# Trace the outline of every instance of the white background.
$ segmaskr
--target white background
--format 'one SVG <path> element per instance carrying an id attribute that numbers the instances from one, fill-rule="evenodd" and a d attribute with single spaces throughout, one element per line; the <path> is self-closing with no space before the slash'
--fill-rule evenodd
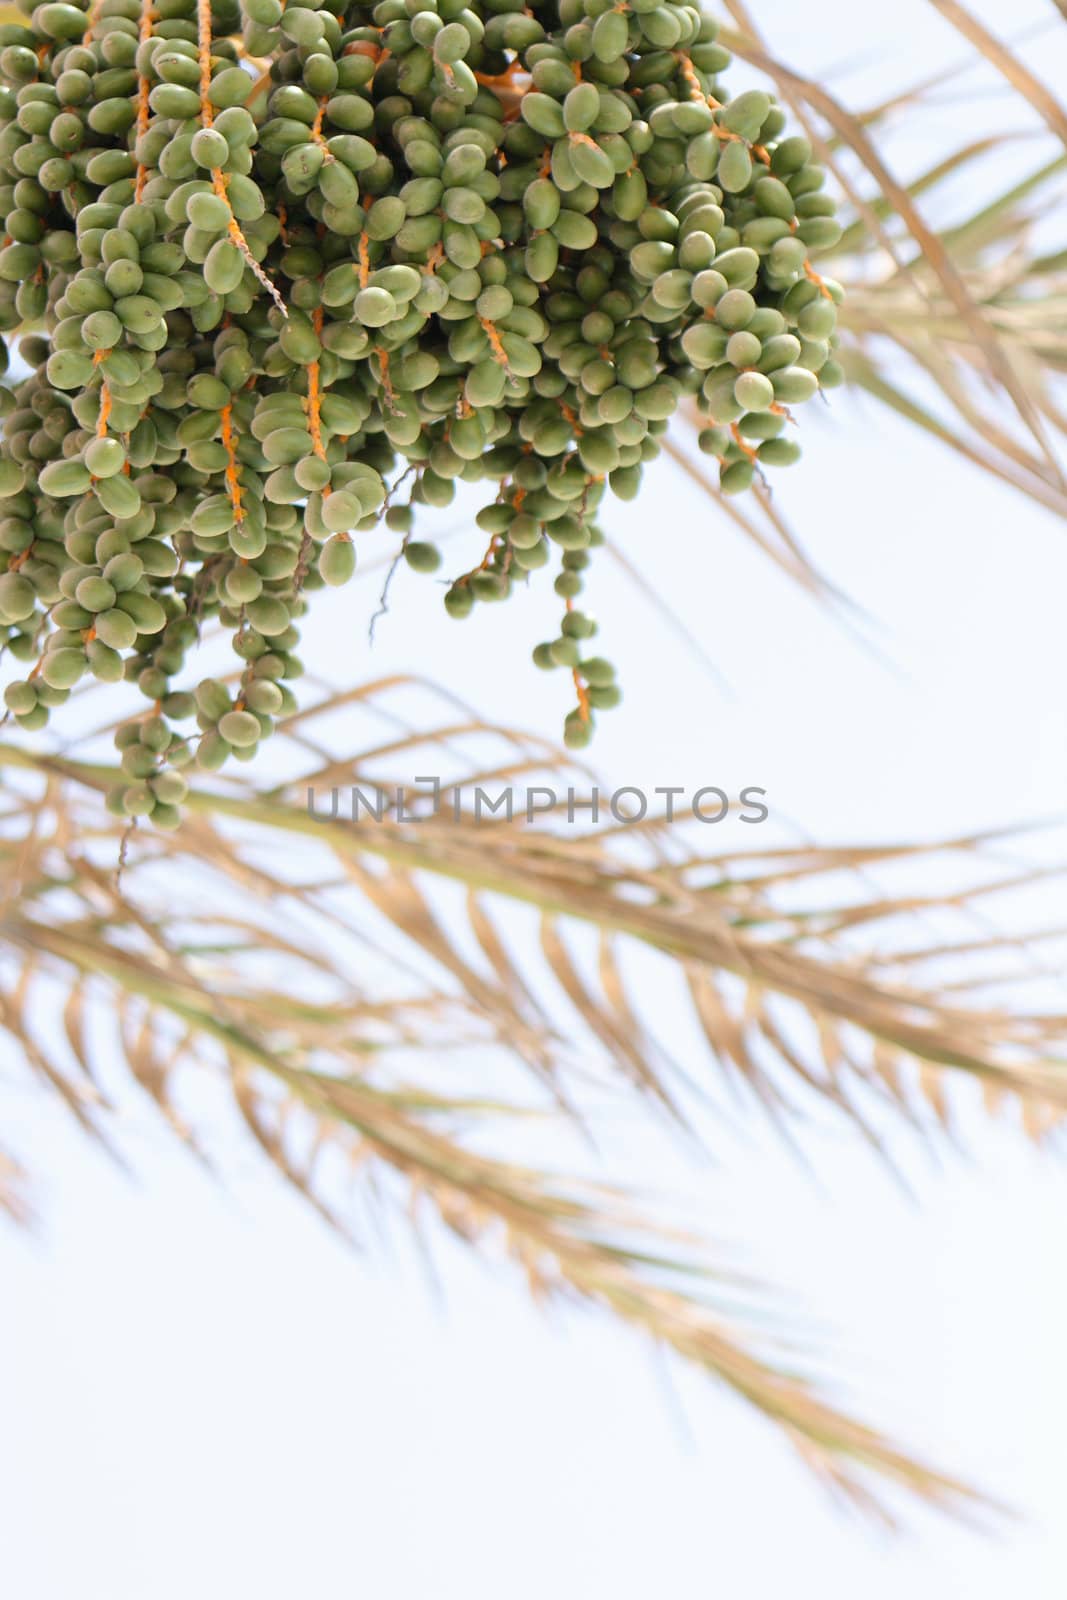
<path id="1" fill-rule="evenodd" d="M 699 1220 L 818 1318 L 841 1369 L 860 1381 L 867 1415 L 1024 1510 L 1025 1518 L 993 1541 L 917 1516 L 904 1540 L 890 1542 L 835 1513 L 772 1430 L 706 1383 L 670 1376 L 648 1351 L 594 1316 L 544 1319 L 528 1307 L 516 1282 L 443 1249 L 437 1299 L 403 1253 L 348 1254 L 239 1147 L 228 1188 L 213 1186 L 132 1101 L 127 1137 L 137 1181 L 117 1177 L 62 1124 L 57 1108 L 13 1087 L 4 1102 L 15 1146 L 34 1155 L 45 1227 L 37 1240 L 1 1232 L 0 1576 L 18 1600 L 342 1597 L 541 1600 L 543 1596 L 809 1595 L 1054 1600 L 1067 1577 L 1061 1486 L 1067 1479 L 1067 1186 L 1062 1167 L 1004 1130 L 982 1130 L 938 1169 L 904 1152 L 915 1195 L 907 1201 L 840 1129 L 812 1136 L 807 1175 L 761 1133 L 720 1147 L 714 1167 L 680 1178 L 669 1163 L 643 1176 L 664 1187 L 683 1180 Z M 820 566 L 877 619 L 888 669 L 782 580 L 666 461 L 649 471 L 641 503 L 612 510 L 609 531 L 721 666 L 732 693 L 712 682 L 624 574 L 602 560 L 593 587 L 604 639 L 628 686 L 625 710 L 603 720 L 596 761 L 618 783 L 765 785 L 775 812 L 823 841 L 935 837 L 1057 812 L 1066 791 L 1067 553 L 1063 527 L 851 395 L 836 395 L 830 417 L 806 429 L 806 458 L 778 494 Z M 435 586 L 401 573 L 372 658 L 363 644 L 373 588 L 321 598 L 305 654 L 311 668 L 338 684 L 413 667 L 441 675 L 485 714 L 554 735 L 564 707 L 560 685 L 524 666 L 526 645 L 550 633 L 555 604 L 546 583 L 459 628 L 442 617 Z M 868 61 L 855 102 L 963 53 L 932 8 L 911 0 L 876 18 L 844 0 L 797 8 L 760 4 L 779 54 L 813 69 L 848 58 Z M 1012 22 L 1057 21 L 1051 4 L 1016 5 Z M 917 149 L 900 161 L 905 176 L 927 164 Z"/>

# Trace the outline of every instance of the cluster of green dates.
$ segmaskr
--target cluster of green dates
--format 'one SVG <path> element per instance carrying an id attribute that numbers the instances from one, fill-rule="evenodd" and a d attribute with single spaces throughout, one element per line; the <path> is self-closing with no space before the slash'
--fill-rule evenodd
<path id="1" fill-rule="evenodd" d="M 421 509 L 449 506 L 459 482 L 485 485 L 485 557 L 445 583 L 444 605 L 458 619 L 549 565 L 564 609 L 558 636 L 533 650 L 536 664 L 574 679 L 566 742 L 580 748 L 620 694 L 610 662 L 592 652 L 597 623 L 579 607 L 607 490 L 632 499 L 676 411 L 687 406 L 730 494 L 796 457 L 794 407 L 842 380 L 834 355 L 837 287 L 811 265 L 841 232 L 807 141 L 786 135 L 782 110 L 760 89 L 726 99 L 718 82 L 730 59 L 709 17 L 677 0 L 401 0 L 323 8 L 302 0 L 48 0 L 0 29 L 0 330 L 18 335 L 12 381 L 0 389 L 0 642 L 25 673 L 6 687 L 7 714 L 32 731 L 84 676 L 134 683 L 147 702 L 117 734 L 125 780 L 111 799 L 124 814 L 174 824 L 186 786 L 181 769 L 246 759 L 294 704 L 299 622 L 315 589 L 351 578 L 360 535 L 386 524 L 414 571 L 439 572 L 442 552 L 413 533 Z M 239 664 L 230 680 L 181 686 L 206 621 L 228 629 Z"/>

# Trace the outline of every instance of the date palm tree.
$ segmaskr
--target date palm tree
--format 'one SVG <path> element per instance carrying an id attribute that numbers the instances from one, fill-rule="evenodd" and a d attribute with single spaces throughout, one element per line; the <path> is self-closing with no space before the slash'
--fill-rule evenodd
<path id="1" fill-rule="evenodd" d="M 393 709 L 419 683 L 392 679 L 325 694 L 284 728 L 285 770 L 271 788 L 231 779 L 202 782 L 173 835 L 115 821 L 103 800 L 114 777 L 93 735 L 71 745 L 0 744 L 0 1026 L 20 1061 L 97 1142 L 121 1150 L 113 1106 L 119 1076 L 135 1081 L 194 1154 L 211 1157 L 218 1090 L 263 1157 L 335 1228 L 348 1235 L 360 1204 L 372 1201 L 417 1220 L 424 1207 L 474 1249 L 508 1257 L 536 1297 L 586 1301 L 696 1364 L 763 1412 L 838 1492 L 878 1511 L 884 1479 L 951 1509 L 972 1505 L 971 1490 L 845 1413 L 800 1363 L 772 1301 L 654 1207 L 638 1204 L 639 1173 L 621 1182 L 581 1155 L 568 1173 L 541 1159 L 546 1127 L 569 1147 L 620 1096 L 690 1143 L 728 1084 L 797 1141 L 804 1105 L 820 1102 L 883 1157 L 883 1128 L 896 1117 L 929 1141 L 951 1132 L 958 1079 L 973 1082 L 991 1113 L 1011 1104 L 1035 1138 L 1055 1133 L 1067 1102 L 1065 1021 L 992 997 L 997 958 L 1018 946 L 983 929 L 931 946 L 920 914 L 968 907 L 1027 879 L 990 863 L 992 840 L 961 838 L 927 848 L 802 846 L 712 855 L 685 815 L 628 828 L 561 828 L 551 810 L 527 824 L 447 805 L 413 823 L 394 811 L 370 827 L 305 798 L 372 786 L 403 793 L 407 754 L 434 749 L 458 786 L 547 782 L 581 790 L 590 779 L 540 739 L 486 723 L 426 689 L 414 724 Z M 958 69 L 859 110 L 776 58 L 753 7 L 727 0 L 724 40 L 789 101 L 837 181 L 848 225 L 828 268 L 847 286 L 841 357 L 852 386 L 1054 514 L 1067 516 L 1060 382 L 1067 357 L 1066 111 L 1012 49 L 952 0 L 930 0 L 967 43 Z M 669 448 L 731 520 L 810 591 L 826 592 L 778 504 L 759 486 L 750 507 L 721 497 L 681 424 Z M 680 1066 L 642 997 L 649 962 L 687 996 L 707 1060 Z M 951 93 L 959 140 L 905 180 L 888 152 L 901 123 L 913 131 Z M 22 1151 L 0 1153 L 0 1204 L 19 1222 L 34 1216 Z M 941 220 L 941 196 L 981 173 L 979 208 Z M 505 1095 L 481 1092 L 486 1051 L 513 1064 Z M 937 891 L 884 890 L 885 878 L 917 861 Z M 392 716 L 394 733 L 360 741 L 366 714 Z M 1000 82 L 996 130 L 982 125 L 991 78 Z"/>

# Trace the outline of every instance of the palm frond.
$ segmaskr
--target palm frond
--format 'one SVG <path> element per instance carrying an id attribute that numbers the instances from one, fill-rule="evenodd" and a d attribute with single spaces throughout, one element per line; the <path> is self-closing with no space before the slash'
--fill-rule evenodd
<path id="1" fill-rule="evenodd" d="M 35 1219 L 25 1192 L 26 1174 L 21 1165 L 5 1152 L 0 1151 L 0 1209 L 13 1221 L 24 1227 L 30 1226 Z"/>
<path id="2" fill-rule="evenodd" d="M 956 28 L 1033 108 L 1055 136 L 1067 146 L 1067 111 L 1051 91 L 1004 42 L 998 39 L 979 19 L 957 0 L 929 0 L 935 9 Z"/>
<path id="3" fill-rule="evenodd" d="M 112 1147 L 117 1061 L 200 1158 L 215 1163 L 194 1084 L 208 1082 L 268 1159 L 332 1225 L 351 1237 L 356 1194 L 375 1194 L 414 1214 L 426 1206 L 462 1240 L 518 1266 L 536 1296 L 596 1304 L 710 1372 L 772 1419 L 834 1486 L 868 1506 L 878 1504 L 872 1472 L 947 1506 L 967 1503 L 963 1486 L 912 1462 L 822 1391 L 807 1357 L 769 1337 L 766 1296 L 652 1210 L 637 1210 L 627 1187 L 539 1170 L 525 1158 L 484 1153 L 490 1135 L 504 1147 L 547 1116 L 593 1130 L 604 1096 L 635 1095 L 688 1135 L 723 1082 L 745 1093 L 783 1128 L 818 1104 L 851 1121 L 877 1147 L 888 1110 L 929 1138 L 954 1123 L 948 1073 L 973 1078 L 992 1107 L 1011 1100 L 1039 1135 L 1056 1128 L 1067 1100 L 1067 1019 L 992 1003 L 979 980 L 1018 953 L 1011 941 L 962 931 L 954 949 L 928 948 L 903 935 L 930 909 L 968 919 L 983 897 L 1024 884 L 1028 875 L 982 864 L 992 841 L 960 840 L 942 852 L 973 869 L 971 883 L 941 897 L 876 891 L 871 876 L 923 859 L 923 850 L 782 848 L 706 855 L 686 821 L 566 829 L 551 811 L 532 824 L 446 807 L 417 821 L 332 818 L 306 805 L 307 782 L 388 788 L 388 764 L 417 743 L 452 762 L 449 795 L 475 782 L 581 781 L 554 753 L 520 735 L 452 717 L 443 729 L 379 739 L 356 760 L 331 754 L 328 721 L 341 705 L 377 705 L 406 687 L 397 679 L 306 710 L 286 737 L 294 765 L 268 794 L 234 782 L 194 790 L 189 819 L 175 834 L 130 829 L 102 804 L 115 774 L 104 764 L 0 746 L 0 1024 L 32 1072 L 91 1134 Z M 667 961 L 655 982 L 677 982 L 707 1043 L 706 1060 L 675 1061 L 632 961 Z M 525 1068 L 504 1095 L 486 1096 L 470 1079 L 482 1052 L 505 1051 Z M 515 915 L 540 925 L 543 962 L 533 963 Z"/>
<path id="4" fill-rule="evenodd" d="M 972 46 L 971 57 L 875 107 L 851 107 L 835 92 L 776 57 L 761 34 L 758 6 L 723 0 L 732 23 L 720 31 L 725 45 L 769 80 L 806 130 L 838 193 L 845 230 L 840 245 L 820 253 L 820 269 L 839 279 L 847 293 L 840 311 L 840 360 L 850 384 L 965 459 L 1061 517 L 1067 516 L 1067 484 L 1063 467 L 1067 417 L 1063 388 L 1067 351 L 1063 330 L 1067 304 L 1067 155 L 1067 111 L 1055 93 L 1010 46 L 954 0 L 929 1 Z M 953 142 L 946 141 L 941 100 L 946 88 L 976 64 L 986 72 L 953 103 Z M 895 137 L 900 130 L 933 154 L 916 174 L 899 177 Z M 756 506 L 745 531 L 781 560 L 780 538 Z M 989 79 L 992 74 L 1009 92 L 989 129 Z M 809 564 L 804 567 L 805 586 L 818 586 Z M 712 480 L 703 485 L 724 505 Z"/>

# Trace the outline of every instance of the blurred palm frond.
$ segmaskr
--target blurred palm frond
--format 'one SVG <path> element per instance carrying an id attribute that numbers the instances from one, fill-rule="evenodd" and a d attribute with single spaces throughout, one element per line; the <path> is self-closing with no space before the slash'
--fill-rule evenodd
<path id="1" fill-rule="evenodd" d="M 207 1083 L 277 1169 L 332 1225 L 351 1237 L 356 1195 L 375 1196 L 416 1217 L 424 1206 L 465 1242 L 517 1264 L 536 1297 L 592 1302 L 704 1368 L 771 1418 L 834 1486 L 865 1505 L 878 1505 L 872 1472 L 945 1505 L 966 1505 L 964 1487 L 914 1463 L 827 1397 L 796 1349 L 770 1334 L 764 1294 L 635 1199 L 632 1169 L 624 1186 L 543 1169 L 522 1148 L 542 1122 L 596 1134 L 605 1102 L 634 1094 L 683 1137 L 698 1127 L 722 1083 L 759 1105 L 784 1133 L 819 1104 L 859 1128 L 880 1154 L 887 1108 L 926 1139 L 955 1131 L 950 1073 L 973 1079 L 992 1108 L 1011 1101 L 1037 1135 L 1055 1129 L 1067 1103 L 1067 1018 L 996 1005 L 985 992 L 1019 949 L 983 930 L 931 949 L 899 935 L 930 910 L 966 917 L 986 895 L 1026 884 L 1027 873 L 981 869 L 985 840 L 960 840 L 940 853 L 972 870 L 970 884 L 940 896 L 876 892 L 871 875 L 923 859 L 925 850 L 772 848 L 707 855 L 688 821 L 571 828 L 555 810 L 531 823 L 445 805 L 418 819 L 329 816 L 331 791 L 391 792 L 387 763 L 417 748 L 454 763 L 445 798 L 479 785 L 583 781 L 545 746 L 470 719 L 380 743 L 355 759 L 334 759 L 326 742 L 330 716 L 403 687 L 394 680 L 328 700 L 296 717 L 285 736 L 298 765 L 269 795 L 235 782 L 193 791 L 189 819 L 175 834 L 129 828 L 102 803 L 116 773 L 103 765 L 0 746 L 0 1028 L 86 1131 L 112 1148 L 124 1077 L 133 1077 L 183 1141 L 214 1166 L 201 1100 Z M 662 1027 L 665 985 L 690 998 L 693 1041 L 683 1070 Z M 483 1050 L 525 1066 L 500 1097 L 471 1086 L 472 1064 Z M 543 960 L 531 961 L 529 930 L 515 915 L 539 925 Z"/>
<path id="2" fill-rule="evenodd" d="M 722 43 L 771 82 L 810 138 L 841 203 L 844 233 L 839 245 L 818 254 L 817 267 L 844 286 L 838 357 L 852 386 L 963 458 L 1062 518 L 1067 516 L 1064 444 L 1067 433 L 1067 177 L 1067 107 L 1024 59 L 955 0 L 929 1 L 971 46 L 971 54 L 952 67 L 874 106 L 851 109 L 835 92 L 779 59 L 763 39 L 754 4 L 723 0 L 732 24 L 721 28 Z M 800 564 L 809 589 L 819 582 L 808 561 L 783 541 L 784 520 L 764 496 L 742 516 L 749 532 L 785 566 Z M 720 496 L 714 475 L 697 470 L 707 488 L 733 516 L 737 509 Z M 991 118 L 991 84 L 1005 89 Z M 958 88 L 947 120 L 943 100 Z M 688 420 L 701 427 L 695 407 Z"/>

